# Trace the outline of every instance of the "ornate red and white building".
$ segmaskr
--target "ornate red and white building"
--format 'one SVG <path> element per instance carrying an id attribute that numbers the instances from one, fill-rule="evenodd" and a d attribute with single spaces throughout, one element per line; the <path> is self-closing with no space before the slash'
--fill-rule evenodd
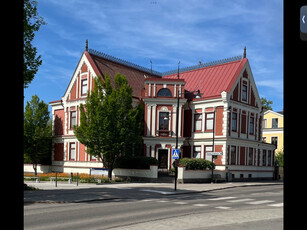
<path id="1" fill-rule="evenodd" d="M 101 168 L 102 164 L 100 159 L 92 157 L 86 153 L 86 147 L 78 141 L 74 135 L 72 127 L 80 122 L 80 116 L 79 109 L 80 103 L 85 103 L 87 92 L 93 89 L 94 78 L 98 76 L 104 78 L 107 73 L 111 78 L 111 83 L 116 73 L 120 73 L 126 76 L 129 83 L 133 90 L 133 103 L 144 103 L 145 107 L 144 124 L 144 155 L 158 158 L 160 170 L 171 170 L 173 161 L 171 151 L 175 148 L 176 140 L 176 117 L 178 112 L 178 146 L 181 150 L 180 157 L 212 159 L 209 152 L 220 152 L 224 154 L 215 158 L 216 169 L 233 173 L 234 178 L 253 178 L 257 177 L 271 178 L 274 170 L 274 154 L 275 146 L 262 142 L 262 127 L 263 111 L 254 78 L 246 55 L 226 59 L 209 63 L 200 64 L 179 70 L 179 79 L 177 70 L 161 73 L 111 56 L 94 50 L 85 50 L 82 55 L 64 95 L 60 100 L 49 102 L 52 107 L 53 127 L 53 139 L 52 170 L 66 172 L 83 172 L 88 173 L 90 168 Z M 200 92 L 201 98 L 195 97 L 194 91 Z M 179 108 L 176 107 L 179 96 Z"/>

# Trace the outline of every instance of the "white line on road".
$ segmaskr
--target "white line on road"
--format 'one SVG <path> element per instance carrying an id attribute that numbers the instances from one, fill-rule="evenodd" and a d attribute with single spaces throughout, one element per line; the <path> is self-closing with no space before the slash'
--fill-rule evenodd
<path id="1" fill-rule="evenodd" d="M 209 206 L 207 204 L 194 204 L 192 205 L 198 207 Z"/>
<path id="2" fill-rule="evenodd" d="M 268 203 L 275 202 L 271 200 L 261 200 L 259 201 L 247 202 L 247 204 L 251 204 L 255 205 Z"/>
<path id="3" fill-rule="evenodd" d="M 139 191 L 142 191 L 156 193 L 165 194 L 163 195 L 172 194 L 177 194 L 174 192 L 168 192 L 156 190 L 145 189 L 143 189 Z"/>
<path id="4" fill-rule="evenodd" d="M 174 204 L 187 204 L 187 202 L 174 202 Z"/>
<path id="5" fill-rule="evenodd" d="M 214 208 L 223 209 L 230 209 L 230 207 L 220 206 Z"/>
<path id="6" fill-rule="evenodd" d="M 139 201 L 143 202 L 147 202 L 154 201 L 154 199 L 146 199 L 142 200 Z"/>
<path id="7" fill-rule="evenodd" d="M 242 202 L 251 201 L 255 199 L 251 199 L 247 198 L 245 199 L 231 200 L 225 202 L 232 202 L 233 203 L 238 202 Z"/>
<path id="8" fill-rule="evenodd" d="M 283 203 L 279 203 L 275 204 L 270 204 L 267 206 L 278 207 L 283 207 Z"/>
<path id="9" fill-rule="evenodd" d="M 213 201 L 217 200 L 220 200 L 233 199 L 238 197 L 220 197 L 218 198 L 212 198 L 207 200 L 215 200 Z"/>

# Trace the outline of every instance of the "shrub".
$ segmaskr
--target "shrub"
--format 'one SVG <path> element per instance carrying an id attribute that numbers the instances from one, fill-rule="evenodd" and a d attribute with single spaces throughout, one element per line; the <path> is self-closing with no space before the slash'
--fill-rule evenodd
<path id="1" fill-rule="evenodd" d="M 207 168 L 211 170 L 212 168 L 212 162 L 204 159 L 198 158 L 184 158 L 179 160 L 179 165 L 184 166 L 185 166 L 187 170 L 206 170 Z M 215 168 L 215 164 L 213 162 L 213 168 Z"/>
<path id="2" fill-rule="evenodd" d="M 150 165 L 158 165 L 158 161 L 156 158 L 143 156 L 122 156 L 118 158 L 117 158 L 116 162 L 115 160 L 114 168 L 118 168 L 135 169 L 149 169 L 150 167 Z"/>

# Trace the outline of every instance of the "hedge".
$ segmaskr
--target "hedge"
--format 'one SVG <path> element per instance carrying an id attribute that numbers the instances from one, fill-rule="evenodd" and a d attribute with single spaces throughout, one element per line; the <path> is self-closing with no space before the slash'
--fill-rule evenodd
<path id="1" fill-rule="evenodd" d="M 185 166 L 187 170 L 201 170 L 212 169 L 212 163 L 211 161 L 199 158 L 183 158 L 179 160 L 179 165 L 184 166 Z M 213 162 L 213 169 L 215 168 L 215 164 Z"/>
<path id="2" fill-rule="evenodd" d="M 114 168 L 118 168 L 135 169 L 149 169 L 150 167 L 150 165 L 158 165 L 158 161 L 157 159 L 153 157 L 139 156 L 122 156 L 118 158 L 117 158 L 114 165 Z"/>

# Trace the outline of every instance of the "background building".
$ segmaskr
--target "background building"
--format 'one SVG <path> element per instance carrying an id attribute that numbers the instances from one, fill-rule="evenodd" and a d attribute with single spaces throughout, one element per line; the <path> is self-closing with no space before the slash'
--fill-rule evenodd
<path id="1" fill-rule="evenodd" d="M 271 110 L 268 110 L 264 112 L 263 128 L 263 140 L 264 142 L 274 144 L 276 147 L 276 151 L 278 150 L 282 150 L 283 148 L 283 111 L 281 112 L 275 112 Z"/>

